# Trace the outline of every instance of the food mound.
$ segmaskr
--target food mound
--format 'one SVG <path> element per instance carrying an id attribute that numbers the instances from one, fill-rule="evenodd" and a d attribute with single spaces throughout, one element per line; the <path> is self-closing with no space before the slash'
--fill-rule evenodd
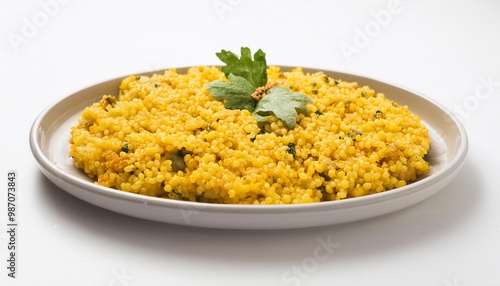
<path id="1" fill-rule="evenodd" d="M 274 108 L 274 113 L 262 113 L 258 115 L 246 109 L 228 108 L 227 101 L 212 97 L 207 85 L 215 81 L 227 82 L 228 78 L 219 67 L 192 67 L 183 75 L 172 69 L 149 76 L 129 76 L 121 82 L 119 96 L 104 95 L 101 101 L 85 109 L 77 125 L 71 129 L 70 154 L 76 166 L 82 169 L 100 185 L 142 195 L 198 202 L 233 204 L 294 204 L 338 200 L 368 195 L 404 186 L 429 170 L 430 166 L 424 159 L 430 144 L 427 130 L 417 115 L 411 113 L 406 106 L 401 106 L 366 86 L 329 77 L 322 72 L 306 73 L 300 68 L 285 72 L 278 67 L 266 67 L 268 82 L 309 98 L 295 108 L 297 115 L 293 122 L 278 118 L 279 106 Z M 266 99 L 265 90 L 256 93 Z"/>

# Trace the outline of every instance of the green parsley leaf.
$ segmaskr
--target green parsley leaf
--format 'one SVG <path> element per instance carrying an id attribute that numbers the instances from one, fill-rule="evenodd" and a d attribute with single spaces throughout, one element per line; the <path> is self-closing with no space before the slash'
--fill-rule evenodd
<path id="1" fill-rule="evenodd" d="M 296 123 L 296 119 L 299 111 L 300 112 L 307 114 L 306 104 L 312 101 L 312 100 L 300 93 L 291 91 L 286 88 L 280 86 L 276 86 L 267 91 L 267 95 L 258 102 L 253 113 L 258 123 L 264 123 L 266 116 L 273 115 L 284 122 L 288 129 L 292 129 Z"/>
<path id="2" fill-rule="evenodd" d="M 292 129 L 296 123 L 296 119 L 299 112 L 307 114 L 306 104 L 312 101 L 304 95 L 297 92 L 293 92 L 286 88 L 278 86 L 274 87 L 275 83 L 268 84 L 267 71 L 267 66 L 264 52 L 259 49 L 254 55 L 253 60 L 250 48 L 241 47 L 241 58 L 229 51 L 223 50 L 215 55 L 227 65 L 221 68 L 229 82 L 220 80 L 212 82 L 207 85 L 208 90 L 214 98 L 223 100 L 227 109 L 243 109 L 251 111 L 257 123 L 262 123 L 266 122 L 266 117 L 272 115 L 283 121 L 288 128 Z"/>
<path id="3" fill-rule="evenodd" d="M 254 55 L 254 59 L 252 60 L 251 52 L 249 48 L 243 47 L 241 49 L 241 58 L 240 58 L 232 52 L 223 50 L 216 54 L 219 59 L 227 65 L 221 68 L 227 78 L 231 74 L 245 78 L 249 83 L 253 85 L 255 89 L 267 84 L 267 65 L 264 52 L 259 49 Z"/>
<path id="4" fill-rule="evenodd" d="M 129 149 L 129 143 L 125 143 L 122 147 L 120 151 L 121 152 L 128 153 Z"/>
<path id="5" fill-rule="evenodd" d="M 245 109 L 251 112 L 255 109 L 256 104 L 255 100 L 250 96 L 256 89 L 253 85 L 248 82 L 245 78 L 233 74 L 229 74 L 228 78 L 230 81 L 228 82 L 219 80 L 211 82 L 207 86 L 208 91 L 210 92 L 212 97 L 223 100 L 226 108 L 231 109 Z"/>
<path id="6" fill-rule="evenodd" d="M 295 144 L 293 143 L 289 143 L 287 146 L 286 153 L 290 154 L 295 156 L 296 154 Z"/>

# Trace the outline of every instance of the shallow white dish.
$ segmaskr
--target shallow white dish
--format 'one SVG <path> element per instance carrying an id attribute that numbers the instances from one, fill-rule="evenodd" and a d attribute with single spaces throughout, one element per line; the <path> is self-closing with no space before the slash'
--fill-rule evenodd
<path id="1" fill-rule="evenodd" d="M 119 86 L 123 77 L 100 83 L 77 92 L 48 107 L 37 118 L 33 124 L 30 133 L 30 146 L 43 174 L 57 186 L 78 198 L 95 205 L 112 211 L 135 217 L 162 222 L 197 227 L 228 229 L 263 230 L 291 229 L 323 226 L 356 221 L 390 213 L 413 205 L 435 194 L 452 181 L 463 164 L 467 153 L 468 143 L 465 129 L 453 115 L 434 102 L 409 90 L 377 80 L 361 76 L 331 71 L 323 71 L 335 79 L 358 82 L 360 86 L 367 85 L 377 92 L 385 93 L 386 97 L 395 101 L 401 105 L 408 105 L 409 109 L 420 116 L 428 128 L 431 141 L 431 147 L 427 158 L 431 164 L 431 171 L 414 182 L 401 188 L 363 197 L 327 202 L 297 205 L 226 205 L 179 201 L 138 195 L 96 185 L 80 170 L 75 168 L 69 154 L 70 127 L 75 125 L 84 108 L 101 99 L 104 94 L 117 95 Z M 178 73 L 185 73 L 187 68 L 177 68 Z M 318 71 L 314 69 L 302 68 L 307 72 Z M 283 67 L 284 71 L 292 67 Z"/>

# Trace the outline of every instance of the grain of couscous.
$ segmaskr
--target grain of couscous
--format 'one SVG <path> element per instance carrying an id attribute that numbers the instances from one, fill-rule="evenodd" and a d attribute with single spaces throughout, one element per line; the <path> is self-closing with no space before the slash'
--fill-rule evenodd
<path id="1" fill-rule="evenodd" d="M 368 195 L 404 186 L 429 170 L 429 165 L 424 159 L 430 144 L 427 130 L 417 115 L 411 113 L 406 106 L 401 106 L 366 86 L 329 77 L 322 72 L 308 74 L 297 68 L 289 72 L 282 72 L 279 67 L 267 67 L 269 81 L 302 93 L 313 100 L 306 105 L 308 114 L 299 114 L 294 128 L 290 129 L 272 115 L 268 117 L 268 124 L 259 126 L 249 110 L 228 110 L 222 102 L 211 97 L 205 86 L 215 80 L 226 80 L 219 67 L 191 67 L 186 74 L 180 74 L 173 69 L 149 76 L 129 76 L 121 82 L 119 96 L 104 95 L 101 101 L 84 110 L 78 124 L 71 129 L 70 154 L 76 166 L 82 169 L 100 185 L 142 195 L 202 202 L 234 204 L 294 204 L 337 200 Z"/>

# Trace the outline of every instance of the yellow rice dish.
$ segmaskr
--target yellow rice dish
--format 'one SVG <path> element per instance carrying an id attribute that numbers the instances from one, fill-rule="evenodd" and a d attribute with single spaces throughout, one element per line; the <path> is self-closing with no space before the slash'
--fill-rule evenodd
<path id="1" fill-rule="evenodd" d="M 219 67 L 191 67 L 186 74 L 178 74 L 174 68 L 151 76 L 129 76 L 122 81 L 118 97 L 103 95 L 102 100 L 85 109 L 77 125 L 71 129 L 70 154 L 76 166 L 82 169 L 100 185 L 142 195 L 199 202 L 234 204 L 295 204 L 338 200 L 368 195 L 404 186 L 429 170 L 430 166 L 424 159 L 430 144 L 428 131 L 417 115 L 411 113 L 406 106 L 401 106 L 366 86 L 329 77 L 321 72 L 306 74 L 299 67 L 290 72 L 282 72 L 279 67 L 268 67 L 268 80 L 313 99 L 307 106 L 307 114 L 299 114 L 295 128 L 289 129 L 272 115 L 267 118 L 268 124 L 259 127 L 249 110 L 230 110 L 219 100 L 213 99 L 205 86 L 215 80 L 226 80 Z"/>

